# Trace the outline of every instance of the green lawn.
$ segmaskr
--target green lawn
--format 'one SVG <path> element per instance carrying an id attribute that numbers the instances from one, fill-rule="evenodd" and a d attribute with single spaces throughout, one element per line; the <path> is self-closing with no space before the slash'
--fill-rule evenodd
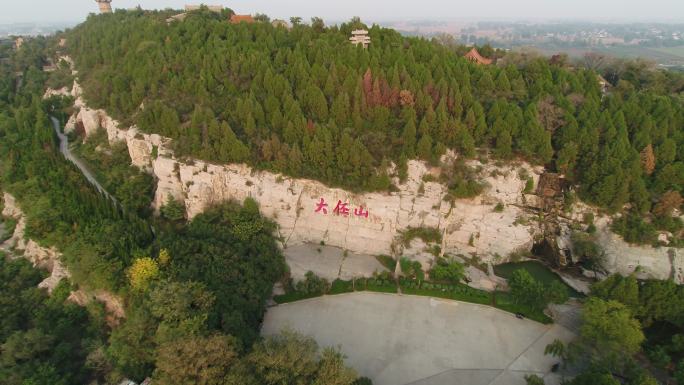
<path id="1" fill-rule="evenodd" d="M 549 285 L 554 281 L 559 282 L 566 286 L 571 297 L 578 298 L 583 296 L 578 292 L 563 282 L 559 276 L 541 263 L 536 261 L 524 261 L 526 262 L 508 263 L 494 266 L 494 270 L 496 275 L 505 279 L 509 279 L 516 270 L 522 269 L 527 270 L 530 275 L 545 285 Z"/>
<path id="2" fill-rule="evenodd" d="M 508 293 L 502 292 L 491 293 L 481 290 L 475 289 L 463 284 L 439 284 L 424 282 L 419 285 L 415 282 L 407 281 L 402 281 L 401 286 L 402 293 L 406 294 L 435 297 L 485 305 L 492 306 L 511 313 L 518 313 L 522 314 L 527 318 L 546 324 L 552 323 L 552 320 L 542 312 L 531 308 L 513 303 Z"/>
<path id="3" fill-rule="evenodd" d="M 508 293 L 503 292 L 491 293 L 470 287 L 464 284 L 447 284 L 410 280 L 402 278 L 398 286 L 392 281 L 370 278 L 362 278 L 352 281 L 334 280 L 327 295 L 335 295 L 357 291 L 368 291 L 386 293 L 397 293 L 400 288 L 402 294 L 434 297 L 492 306 L 511 313 L 519 313 L 530 319 L 546 324 L 553 321 L 540 311 L 513 303 Z M 298 301 L 321 296 L 317 294 L 306 294 L 294 291 L 283 295 L 275 296 L 274 301 L 279 304 Z"/>
<path id="4" fill-rule="evenodd" d="M 292 291 L 292 292 L 281 295 L 277 295 L 273 297 L 273 298 L 276 303 L 281 304 L 290 302 L 294 302 L 306 299 L 313 298 L 321 296 L 317 294 L 309 294 L 301 293 L 296 291 Z"/>
<path id="5" fill-rule="evenodd" d="M 325 295 L 336 295 L 358 291 L 369 291 L 387 293 L 397 293 L 397 286 L 392 282 L 373 279 L 366 279 L 362 278 L 360 279 L 346 281 L 338 279 L 332 282 L 330 289 Z M 308 294 L 295 291 L 291 291 L 291 292 L 281 295 L 274 296 L 274 301 L 279 304 L 291 302 L 322 296 L 321 294 Z"/>
<path id="6" fill-rule="evenodd" d="M 353 292 L 354 290 L 354 286 L 352 281 L 345 281 L 337 279 L 331 284 L 331 288 L 328 294 L 332 295 Z"/>

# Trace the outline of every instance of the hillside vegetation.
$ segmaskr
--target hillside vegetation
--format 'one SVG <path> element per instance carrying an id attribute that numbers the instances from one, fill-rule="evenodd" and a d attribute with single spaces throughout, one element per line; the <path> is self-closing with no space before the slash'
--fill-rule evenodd
<path id="1" fill-rule="evenodd" d="M 97 168 L 108 188 L 112 188 L 125 206 L 116 205 L 88 182 L 79 169 L 62 156 L 47 113 L 65 119 L 64 112 L 72 101 L 58 98 L 41 99 L 50 76 L 40 70 L 51 42 L 39 38 L 27 40 L 17 52 L 0 51 L 0 75 L 0 188 L 14 195 L 26 217 L 26 236 L 46 247 L 56 247 L 71 275 L 71 282 L 61 281 L 51 295 L 36 286 L 44 277 L 26 261 L 10 261 L 0 252 L 0 383 L 10 385 L 33 384 L 117 384 L 127 377 L 139 382 L 151 375 L 155 384 L 279 384 L 285 379 L 304 384 L 335 384 L 350 385 L 356 381 L 356 373 L 344 365 L 342 354 L 334 348 L 320 350 L 315 341 L 291 332 L 261 339 L 259 329 L 273 284 L 285 274 L 285 262 L 275 240 L 273 223 L 263 218 L 254 202 L 224 202 L 187 222 L 183 212 L 172 218 L 149 218 L 144 202 L 153 182 L 127 169 L 130 158 L 114 148 L 107 162 Z M 94 301 L 84 309 L 67 298 L 77 288 L 91 292 L 100 289 L 120 298 L 125 306 L 125 318 L 119 320 L 106 314 L 104 306 Z M 90 156 L 96 151 L 85 146 L 82 152 Z M 129 190 L 138 189 L 139 198 Z M 18 83 L 16 71 L 24 80 Z"/>
<path id="2" fill-rule="evenodd" d="M 191 13 L 184 22 L 165 23 L 168 12 L 121 11 L 108 15 L 93 16 L 69 33 L 68 47 L 75 60 L 89 105 L 105 109 L 123 123 L 135 123 L 144 130 L 174 138 L 177 154 L 217 162 L 240 162 L 298 177 L 306 177 L 355 190 L 385 190 L 391 187 L 387 171 L 390 161 L 398 164 L 397 173 L 403 177 L 405 160 L 417 157 L 433 162 L 450 147 L 467 156 L 474 156 L 478 147 L 491 149 L 494 156 L 504 160 L 519 156 L 565 174 L 586 201 L 617 212 L 629 202 L 639 217 L 651 211 L 663 219 L 660 227 L 676 230 L 682 225 L 669 220 L 672 209 L 678 206 L 684 172 L 683 101 L 666 85 L 672 76 L 649 72 L 636 66 L 627 66 L 611 78 L 615 86 L 607 97 L 602 95 L 595 71 L 552 63 L 546 58 L 507 53 L 496 65 L 478 66 L 461 57 L 465 47 L 400 36 L 396 31 L 373 26 L 370 30 L 372 45 L 366 50 L 348 43 L 351 30 L 365 26 L 357 20 L 328 28 L 317 18 L 312 25 L 298 24 L 290 30 L 265 23 L 231 25 L 224 16 L 206 12 Z"/>

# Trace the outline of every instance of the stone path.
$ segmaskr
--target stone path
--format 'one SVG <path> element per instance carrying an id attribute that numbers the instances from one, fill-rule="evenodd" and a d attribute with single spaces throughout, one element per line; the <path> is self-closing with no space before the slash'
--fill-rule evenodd
<path id="1" fill-rule="evenodd" d="M 59 122 L 56 118 L 51 116 L 50 118 L 54 129 L 60 141 L 60 151 L 66 159 L 73 163 L 78 168 L 88 181 L 91 184 L 101 193 L 110 199 L 118 205 L 119 205 L 118 201 L 110 194 L 103 187 L 82 161 L 72 153 L 69 147 L 68 137 L 61 132 Z"/>
<path id="2" fill-rule="evenodd" d="M 488 306 L 424 297 L 362 292 L 350 294 L 323 297 L 276 306 L 268 309 L 261 333 L 268 336 L 288 327 L 315 338 L 321 346 L 339 346 L 347 358 L 346 362 L 357 370 L 359 374 L 371 378 L 376 385 L 491 385 L 525 385 L 525 374 L 536 374 L 545 378 L 547 385 L 559 384 L 561 380 L 550 373 L 550 367 L 558 361 L 543 354 L 544 348 L 556 338 L 567 341 L 575 335 L 562 325 L 543 325 L 527 319 L 518 319 L 512 314 Z"/>

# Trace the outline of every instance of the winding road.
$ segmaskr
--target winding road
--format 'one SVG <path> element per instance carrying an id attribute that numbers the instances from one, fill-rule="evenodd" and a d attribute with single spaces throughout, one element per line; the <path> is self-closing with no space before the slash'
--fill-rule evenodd
<path id="1" fill-rule="evenodd" d="M 63 133 L 61 132 L 59 120 L 52 116 L 50 116 L 54 130 L 58 137 L 60 142 L 60 151 L 66 159 L 73 163 L 81 172 L 85 176 L 89 183 L 95 187 L 98 191 L 120 206 L 120 204 L 115 197 L 108 193 L 86 166 L 83 162 L 72 153 L 69 147 L 68 137 Z"/>

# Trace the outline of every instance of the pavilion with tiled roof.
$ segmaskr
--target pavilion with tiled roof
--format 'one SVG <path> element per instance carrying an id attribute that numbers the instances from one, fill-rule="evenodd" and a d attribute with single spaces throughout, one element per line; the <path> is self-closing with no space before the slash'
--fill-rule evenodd
<path id="1" fill-rule="evenodd" d="M 242 22 L 249 23 L 253 23 L 255 22 L 254 18 L 250 15 L 241 15 L 233 14 L 230 19 L 230 23 L 234 24 L 238 24 Z"/>
<path id="2" fill-rule="evenodd" d="M 487 65 L 491 64 L 493 62 L 492 59 L 485 58 L 479 54 L 479 53 L 475 47 L 473 47 L 464 57 L 470 61 L 478 64 Z"/>

